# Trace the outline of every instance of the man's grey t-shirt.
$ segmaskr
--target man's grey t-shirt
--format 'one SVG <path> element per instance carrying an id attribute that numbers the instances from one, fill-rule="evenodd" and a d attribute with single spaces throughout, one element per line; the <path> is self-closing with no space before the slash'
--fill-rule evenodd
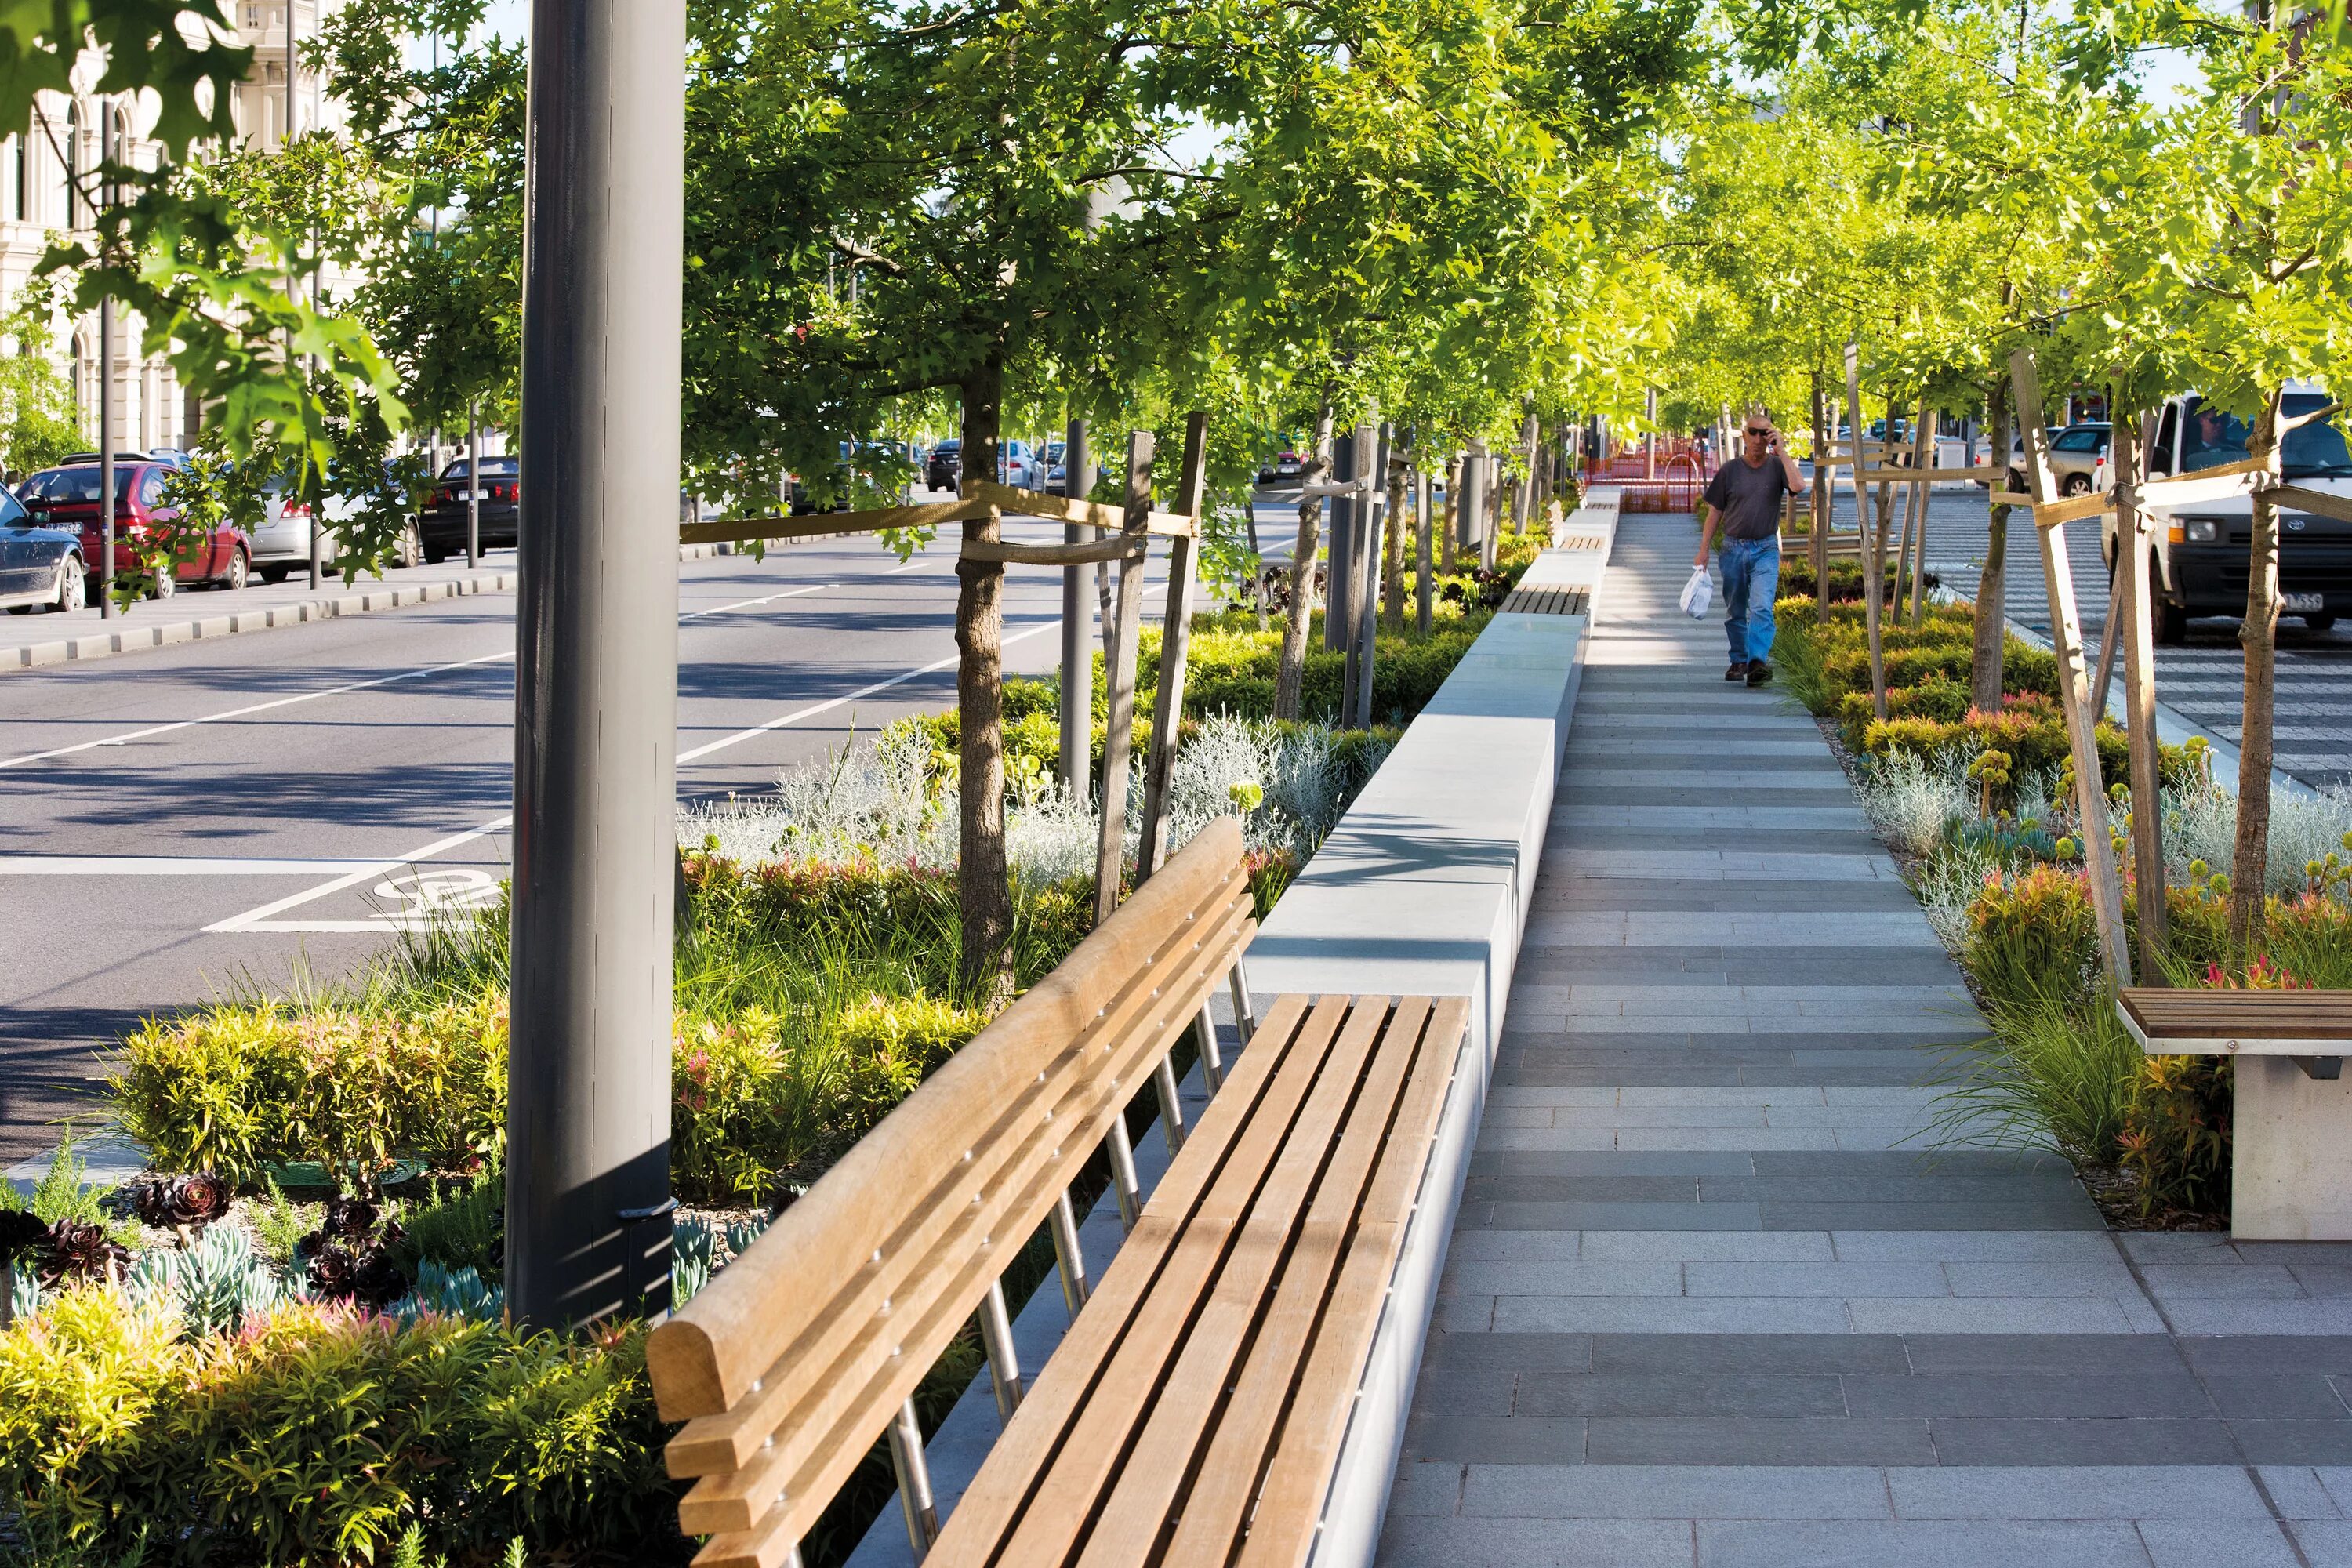
<path id="1" fill-rule="evenodd" d="M 1735 456 L 1719 468 L 1704 492 L 1704 500 L 1722 512 L 1721 537 L 1727 540 L 1759 540 L 1778 535 L 1781 497 L 1790 490 L 1780 458 L 1769 457 L 1759 466 L 1750 468 L 1744 456 Z"/>

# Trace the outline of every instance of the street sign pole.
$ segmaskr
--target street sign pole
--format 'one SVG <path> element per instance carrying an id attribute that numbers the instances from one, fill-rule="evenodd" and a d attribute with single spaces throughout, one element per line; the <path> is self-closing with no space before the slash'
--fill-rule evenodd
<path id="1" fill-rule="evenodd" d="M 476 402 L 469 398 L 468 406 L 467 458 L 467 562 L 469 569 L 479 565 L 479 505 L 481 493 L 479 430 Z"/>
<path id="2" fill-rule="evenodd" d="M 669 1138 L 676 718 L 683 152 L 685 0 L 535 0 L 532 11 L 521 381 L 520 546 L 507 1226 L 508 1305 L 518 1322 L 543 1328 L 667 1306 L 670 1247 Z"/>
<path id="3" fill-rule="evenodd" d="M 1071 564 L 1064 568 L 1061 637 L 1061 683 L 1059 700 L 1061 782 L 1071 796 L 1083 802 L 1087 793 L 1091 766 L 1093 617 L 1087 593 L 1087 578 L 1100 568 Z M 1087 420 L 1075 418 L 1068 423 L 1065 448 L 1065 496 L 1076 500 L 1090 495 L 1095 477 Z M 1076 523 L 1065 522 L 1065 542 L 1074 545 L 1094 538 L 1094 531 Z"/>

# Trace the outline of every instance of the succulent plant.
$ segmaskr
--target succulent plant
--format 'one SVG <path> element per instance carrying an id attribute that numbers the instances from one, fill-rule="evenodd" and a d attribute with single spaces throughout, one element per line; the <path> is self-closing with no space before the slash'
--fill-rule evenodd
<path id="1" fill-rule="evenodd" d="M 380 1214 L 377 1204 L 363 1197 L 340 1196 L 329 1199 L 325 1206 L 323 1231 L 329 1237 L 354 1240 L 364 1237 L 374 1229 Z"/>
<path id="2" fill-rule="evenodd" d="M 44 1275 L 52 1281 L 101 1279 L 128 1265 L 131 1254 L 110 1237 L 102 1224 L 65 1218 L 50 1226 L 43 1255 Z"/>
<path id="3" fill-rule="evenodd" d="M 44 1247 L 49 1237 L 49 1227 L 30 1211 L 20 1209 L 0 1210 L 0 1266 L 11 1264 L 17 1258 L 37 1252 Z"/>
<path id="4" fill-rule="evenodd" d="M 311 1289 L 320 1295 L 340 1298 L 350 1297 L 359 1268 L 358 1259 L 350 1248 L 340 1241 L 324 1240 L 310 1251 L 305 1267 L 305 1277 Z"/>
<path id="5" fill-rule="evenodd" d="M 208 1171 L 178 1175 L 148 1174 L 130 1184 L 130 1194 L 135 1213 L 144 1223 L 158 1226 L 205 1226 L 222 1217 L 227 1211 L 233 1194 L 227 1182 Z"/>

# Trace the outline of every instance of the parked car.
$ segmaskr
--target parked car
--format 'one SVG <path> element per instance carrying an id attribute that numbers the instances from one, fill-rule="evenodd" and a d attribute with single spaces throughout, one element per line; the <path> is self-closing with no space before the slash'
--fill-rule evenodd
<path id="1" fill-rule="evenodd" d="M 940 441 L 932 448 L 925 466 L 925 480 L 927 488 L 935 490 L 952 490 L 960 488 L 961 461 L 960 438 L 950 437 Z"/>
<path id="2" fill-rule="evenodd" d="M 999 440 L 999 483 L 1013 487 L 1035 489 L 1042 488 L 1045 467 L 1034 445 L 1024 440 Z"/>
<path id="3" fill-rule="evenodd" d="M 82 608 L 86 596 L 86 570 L 79 532 L 72 529 L 47 527 L 37 523 L 13 494 L 0 490 L 0 604 L 16 615 L 39 608 L 66 613 Z"/>
<path id="4" fill-rule="evenodd" d="M 2048 441 L 2049 460 L 2055 486 L 2062 496 L 2074 496 L 2112 489 L 2113 474 L 2108 460 L 2113 426 L 2104 422 L 2084 422 L 2067 426 Z"/>
<path id="5" fill-rule="evenodd" d="M 2013 437 L 2004 481 L 2011 493 L 2031 494 L 2031 486 L 2025 465 L 2025 448 L 2023 437 L 2021 434 Z M 2066 426 L 2045 426 L 2045 442 L 2053 443 L 2066 429 Z"/>
<path id="6" fill-rule="evenodd" d="M 176 560 L 174 571 L 150 589 L 157 598 L 169 596 L 178 584 L 207 584 L 234 589 L 245 587 L 251 569 L 250 545 L 242 530 L 225 520 L 205 537 L 182 545 L 170 538 L 179 513 L 164 503 L 163 488 L 171 465 L 144 459 L 117 468 L 115 574 L 121 575 L 142 572 L 138 546 L 160 535 L 185 558 Z M 90 463 L 47 468 L 29 476 L 18 488 L 16 495 L 37 523 L 79 532 L 86 568 L 102 557 L 101 467 Z"/>
<path id="7" fill-rule="evenodd" d="M 2200 483 L 2211 493 L 2152 500 L 2151 585 L 2157 641 L 2177 643 L 2184 638 L 2190 617 L 2243 616 L 2251 561 L 2252 504 L 2247 475 L 2230 475 Z M 2352 609 L 2352 523 L 2285 505 L 2278 512 L 2280 610 L 2324 631 Z M 2168 400 L 2147 462 L 2151 476 L 2192 479 L 2200 471 L 2247 460 L 2247 423 L 2191 394 Z M 2280 453 L 2284 479 L 2291 484 L 2352 500 L 2352 459 L 2339 416 L 2290 430 Z M 2289 420 L 2316 412 L 2331 400 L 2317 382 L 2289 382 L 2284 390 L 2283 415 Z M 2111 513 L 2103 526 L 2103 551 L 2111 564 L 2116 550 L 2116 521 Z"/>
<path id="8" fill-rule="evenodd" d="M 311 554 L 310 508 L 303 501 L 287 501 L 284 481 L 271 480 L 263 491 L 264 520 L 247 532 L 255 572 L 267 583 L 277 584 L 297 570 L 307 572 Z M 320 529 L 319 556 L 322 569 L 339 556 L 339 542 L 331 525 Z"/>
<path id="9" fill-rule="evenodd" d="M 467 458 L 458 457 L 444 468 L 437 485 L 419 517 L 418 531 L 423 559 L 434 564 L 466 551 L 468 518 L 467 482 L 471 477 Z M 512 456 L 485 456 L 480 462 L 478 543 L 482 549 L 519 547 L 520 521 L 520 460 Z"/>
<path id="10" fill-rule="evenodd" d="M 1284 450 L 1269 462 L 1261 466 L 1258 481 L 1263 484 L 1270 484 L 1287 479 L 1297 479 L 1303 475 L 1304 462 L 1300 455 L 1293 450 Z"/>

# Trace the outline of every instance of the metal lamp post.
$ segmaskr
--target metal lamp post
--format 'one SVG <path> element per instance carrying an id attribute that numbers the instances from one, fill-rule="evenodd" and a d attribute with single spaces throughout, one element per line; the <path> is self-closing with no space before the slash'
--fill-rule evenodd
<path id="1" fill-rule="evenodd" d="M 519 1321 L 547 1327 L 667 1305 L 670 1244 L 669 1137 L 677 643 L 685 26 L 685 0 L 535 0 L 532 12 L 520 456 L 521 468 L 508 1189 L 508 1302 Z"/>

